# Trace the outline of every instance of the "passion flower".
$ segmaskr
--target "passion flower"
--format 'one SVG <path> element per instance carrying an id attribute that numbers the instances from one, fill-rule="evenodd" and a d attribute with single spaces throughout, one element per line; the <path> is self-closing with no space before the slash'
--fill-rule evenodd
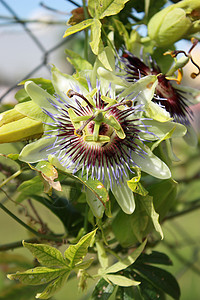
<path id="1" fill-rule="evenodd" d="M 53 78 L 52 82 L 57 93 L 53 96 L 48 93 L 31 81 L 25 83 L 25 87 L 26 91 L 33 101 L 41 107 L 44 113 L 44 126 L 49 127 L 42 138 L 37 141 L 25 146 L 20 154 L 19 158 L 24 161 L 33 163 L 42 160 L 54 157 L 58 162 L 57 166 L 63 168 L 68 172 L 76 173 L 80 169 L 89 176 L 96 178 L 104 183 L 107 187 L 111 189 L 116 199 L 123 210 L 127 213 L 132 213 L 135 207 L 134 202 L 133 193 L 128 187 L 126 181 L 129 180 L 129 173 L 132 172 L 134 167 L 138 167 L 143 171 L 148 173 L 158 178 L 169 178 L 171 175 L 169 169 L 160 159 L 156 157 L 144 143 L 143 135 L 150 134 L 147 128 L 140 117 L 142 108 L 141 105 L 133 105 L 134 99 L 121 98 L 118 102 L 113 85 L 103 94 L 104 87 L 101 87 L 100 81 L 93 90 L 88 79 L 88 90 L 72 77 L 60 73 L 57 69 L 53 69 Z"/>

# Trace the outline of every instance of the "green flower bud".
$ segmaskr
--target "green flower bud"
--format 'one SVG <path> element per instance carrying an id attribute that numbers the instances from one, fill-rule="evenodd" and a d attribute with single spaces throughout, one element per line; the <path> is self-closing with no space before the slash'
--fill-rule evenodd
<path id="1" fill-rule="evenodd" d="M 174 43 L 184 37 L 199 31 L 200 29 L 200 22 L 199 18 L 200 14 L 200 0 L 185 0 L 178 3 L 165 8 L 153 16 L 150 20 L 148 24 L 148 34 L 151 39 L 155 42 L 156 46 L 165 47 L 169 45 Z"/>
<path id="2" fill-rule="evenodd" d="M 7 143 L 25 140 L 30 139 L 40 138 L 44 131 L 42 122 L 40 120 L 36 120 L 29 117 L 21 113 L 15 108 L 11 109 L 11 110 L 4 112 L 0 115 L 0 143 Z M 30 100 L 29 102 L 23 103 L 23 105 L 26 105 L 28 110 Z"/>

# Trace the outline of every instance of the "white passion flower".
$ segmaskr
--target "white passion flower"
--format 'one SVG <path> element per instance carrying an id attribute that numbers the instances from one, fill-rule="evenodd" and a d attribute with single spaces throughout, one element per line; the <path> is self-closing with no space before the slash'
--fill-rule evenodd
<path id="1" fill-rule="evenodd" d="M 132 168 L 139 167 L 143 171 L 155 177 L 165 179 L 171 177 L 170 171 L 164 162 L 154 155 L 144 143 L 143 134 L 151 134 L 140 118 L 142 107 L 134 104 L 134 99 L 127 98 L 123 98 L 118 101 L 113 85 L 105 92 L 105 87 L 101 88 L 101 82 L 97 81 L 96 88 L 91 87 L 90 80 L 87 80 L 88 87 L 83 86 L 74 78 L 68 75 L 65 75 L 53 68 L 52 72 L 53 76 L 52 80 L 56 93 L 53 97 L 34 83 L 30 81 L 25 84 L 26 91 L 34 102 L 40 106 L 43 111 L 46 118 L 45 123 L 49 128 L 41 139 L 25 146 L 20 154 L 19 158 L 23 161 L 33 163 L 42 160 L 54 157 L 58 162 L 57 167 L 64 168 L 66 172 L 76 173 L 80 169 L 89 176 L 96 178 L 105 184 L 105 186 L 111 189 L 118 203 L 124 212 L 129 214 L 133 212 L 135 208 L 133 192 L 128 187 L 126 181 L 130 179 L 129 174 L 134 172 Z"/>

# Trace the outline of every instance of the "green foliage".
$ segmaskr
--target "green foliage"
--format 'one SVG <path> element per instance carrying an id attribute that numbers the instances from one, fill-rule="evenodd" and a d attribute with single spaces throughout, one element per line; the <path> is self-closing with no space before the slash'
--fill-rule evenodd
<path id="1" fill-rule="evenodd" d="M 43 244 L 39 244 L 23 243 L 24 247 L 29 249 L 31 252 L 37 259 L 40 264 L 44 266 L 28 270 L 24 272 L 17 272 L 17 273 L 8 275 L 8 278 L 12 280 L 16 279 L 25 284 L 35 285 L 39 285 L 49 283 L 42 293 L 37 294 L 36 298 L 43 299 L 48 299 L 58 291 L 63 285 L 70 275 L 71 271 L 76 270 L 83 269 L 89 267 L 92 261 L 82 263 L 83 259 L 87 253 L 88 249 L 94 238 L 96 231 L 96 229 L 81 238 L 79 242 L 75 245 L 70 245 L 65 252 L 63 257 L 60 251 L 48 245 Z"/>
<path id="2" fill-rule="evenodd" d="M 0 114 L 0 143 L 6 143 L 6 155 L 0 153 L 1 191 L 0 207 L 11 217 L 34 235 L 28 242 L 23 242 L 23 246 L 29 250 L 35 258 L 34 265 L 23 257 L 7 252 L 0 255 L 0 267 L 11 274 L 7 277 L 13 281 L 7 286 L 0 282 L 0 300 L 27 300 L 37 293 L 36 298 L 47 299 L 55 295 L 76 272 L 80 288 L 85 289 L 89 278 L 95 286 L 90 299 L 143 300 L 165 299 L 167 294 L 174 299 L 180 299 L 180 288 L 174 276 L 167 271 L 172 262 L 166 254 L 151 250 L 164 238 L 162 224 L 173 218 L 199 208 L 199 150 L 186 150 L 179 141 L 184 137 L 186 141 L 198 142 L 191 126 L 183 116 L 189 105 L 199 103 L 199 91 L 193 89 L 172 84 L 171 79 L 178 82 L 185 66 L 191 60 L 197 68 L 199 63 L 194 63 L 192 51 L 198 41 L 192 40 L 190 51 L 176 50 L 175 42 L 190 38 L 192 33 L 199 31 L 199 1 L 193 0 L 171 1 L 177 4 L 162 0 L 89 0 L 86 7 L 77 8 L 69 22 L 64 38 L 75 34 L 73 46 L 79 38 L 80 31 L 84 37 L 84 56 L 66 48 L 67 59 L 73 66 L 76 72 L 72 76 L 61 72 L 56 67 L 52 68 L 52 80 L 40 78 L 27 79 L 19 84 L 26 86 L 16 93 L 15 98 L 19 103 L 13 108 Z M 46 223 L 43 219 L 43 211 L 37 208 L 37 202 L 43 205 L 48 213 L 53 213 L 61 223 L 64 232 L 58 234 L 50 219 Z M 23 221 L 9 209 L 13 201 L 26 212 L 27 220 Z M 21 241 L 0 246 L 1 251 L 13 249 L 22 246 Z M 139 58 L 132 58 L 128 65 L 123 63 L 122 58 L 126 59 L 126 49 Z M 63 255 L 58 248 L 65 242 L 70 244 Z M 14 149 L 7 143 L 20 141 Z M 85 258 L 89 251 L 93 257 Z M 176 154 L 180 156 L 183 162 L 178 161 Z M 69 139 L 67 133 L 70 129 L 72 133 Z M 79 142 L 79 148 L 74 144 L 74 140 Z M 179 53 L 183 55 L 180 59 L 176 57 Z M 1 111 L 7 108 L 3 103 Z M 14 280 L 19 280 L 20 284 L 15 284 Z M 122 116 L 128 112 L 127 119 Z M 192 77 L 199 75 L 193 72 Z M 55 232 L 49 229 L 49 224 Z M 116 115 L 111 114 L 116 110 Z"/>

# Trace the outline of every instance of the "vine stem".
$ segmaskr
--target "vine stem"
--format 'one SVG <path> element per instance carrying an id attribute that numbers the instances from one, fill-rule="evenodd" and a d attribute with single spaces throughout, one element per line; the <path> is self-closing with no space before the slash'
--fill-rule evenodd
<path id="1" fill-rule="evenodd" d="M 181 211 L 173 213 L 174 214 L 171 214 L 165 218 L 164 218 L 163 222 L 167 221 L 171 219 L 173 219 L 180 216 L 184 215 L 193 211 L 197 209 L 200 209 L 200 203 L 196 204 L 198 205 L 193 206 Z"/>
<path id="2" fill-rule="evenodd" d="M 6 179 L 0 184 L 0 188 L 1 188 L 13 179 L 20 175 L 22 173 L 22 169 L 19 170 L 12 175 Z"/>
<path id="3" fill-rule="evenodd" d="M 88 29 L 85 29 L 85 36 L 84 51 L 84 56 L 87 61 L 88 59 Z M 88 19 L 89 15 L 88 17 L 88 13 L 86 5 L 86 0 L 83 0 L 82 3 L 83 3 L 83 7 L 85 19 Z"/>
<path id="4" fill-rule="evenodd" d="M 35 235 L 39 238 L 46 239 L 46 240 L 59 241 L 59 242 L 63 241 L 64 236 L 65 238 L 64 234 L 56 235 L 45 235 L 39 232 L 38 232 L 29 226 L 15 215 L 1 203 L 0 204 L 0 208 L 3 210 L 16 221 L 25 228 L 29 231 Z"/>

